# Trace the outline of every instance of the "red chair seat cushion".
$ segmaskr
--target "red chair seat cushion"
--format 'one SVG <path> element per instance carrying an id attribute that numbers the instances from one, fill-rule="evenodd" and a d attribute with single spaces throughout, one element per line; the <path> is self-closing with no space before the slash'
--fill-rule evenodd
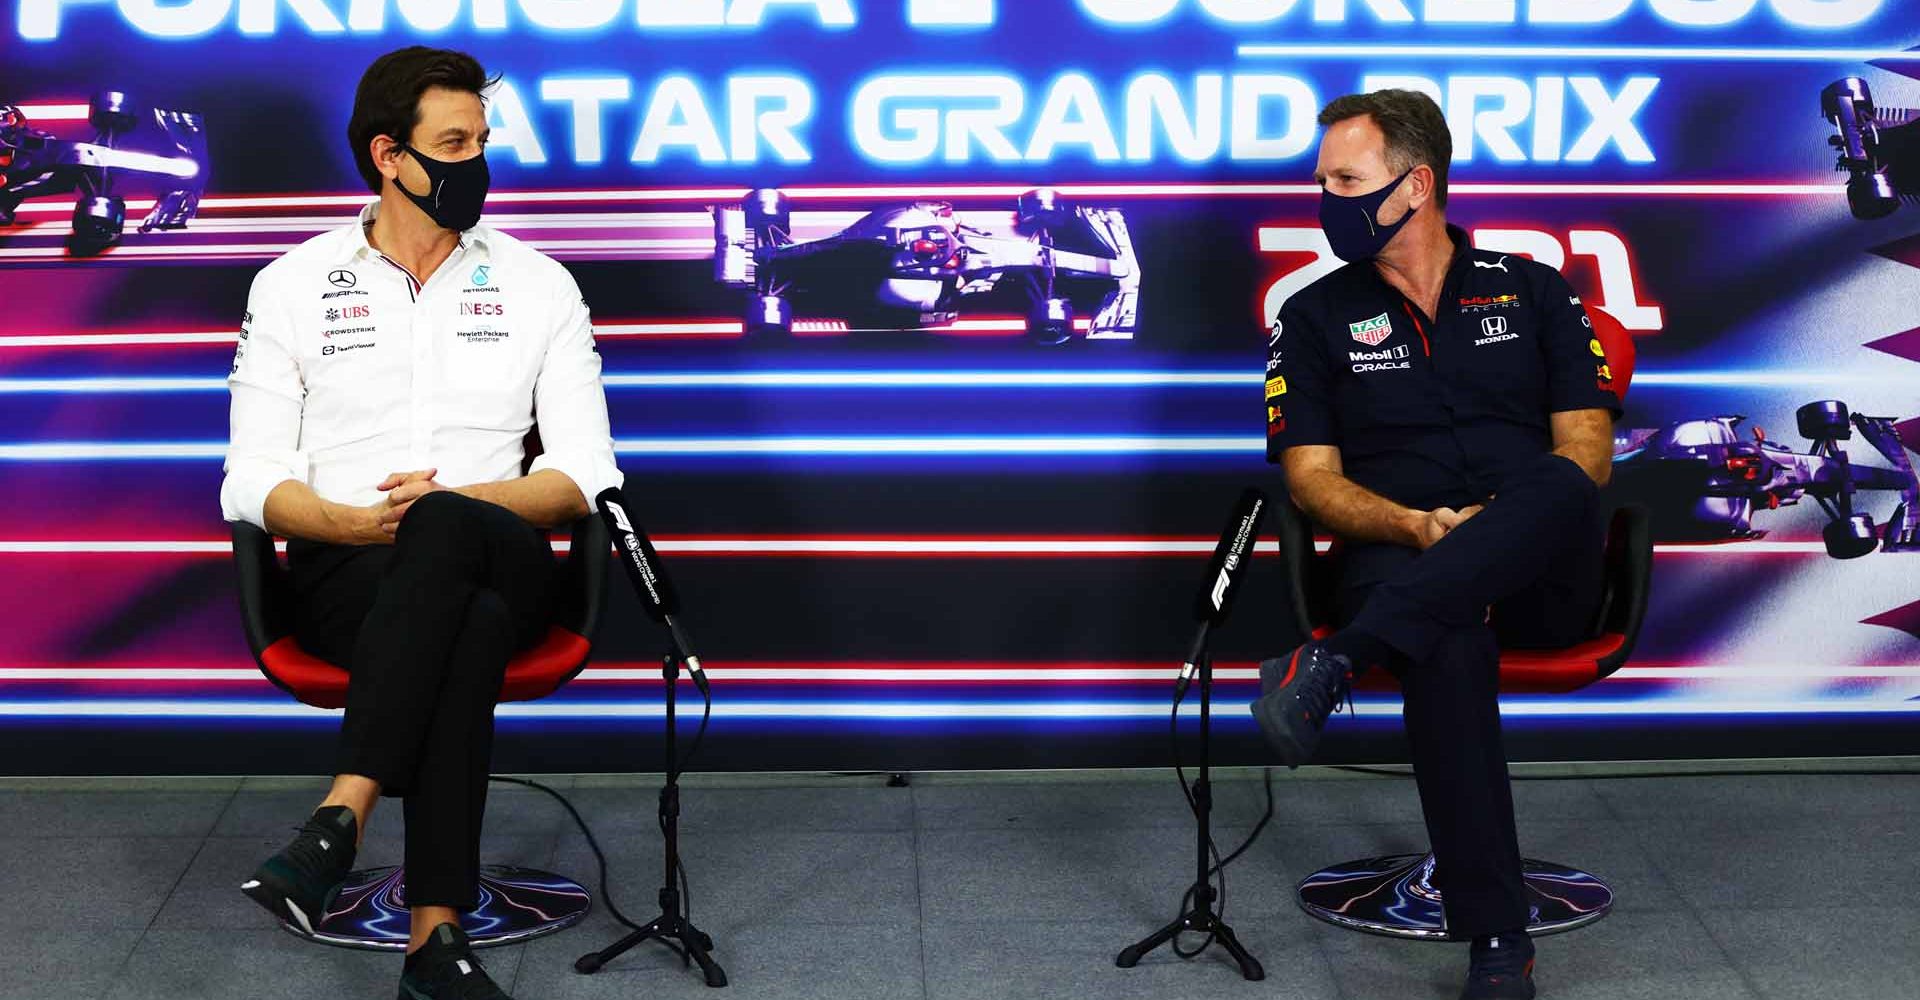
<path id="1" fill-rule="evenodd" d="M 1626 641 L 1626 635 L 1618 633 L 1605 633 L 1595 638 L 1567 648 L 1540 650 L 1503 650 L 1501 654 L 1500 681 L 1502 693 L 1557 694 L 1573 692 L 1596 682 L 1600 677 L 1600 662 L 1620 650 Z"/>
<path id="2" fill-rule="evenodd" d="M 1620 649 L 1627 638 L 1619 633 L 1607 633 L 1573 646 L 1557 649 L 1502 649 L 1500 659 L 1500 691 L 1505 694 L 1562 694 L 1574 692 L 1596 682 L 1600 676 L 1600 662 Z M 1385 691 L 1395 689 L 1398 685 L 1391 674 L 1383 670 L 1375 670 L 1362 674 L 1355 687 L 1363 691 Z"/>
<path id="3" fill-rule="evenodd" d="M 538 644 L 512 658 L 509 664 L 499 701 L 533 701 L 552 693 L 578 670 L 591 650 L 588 639 L 555 625 Z M 273 642 L 259 657 L 269 676 L 305 704 L 330 709 L 345 707 L 349 672 L 302 649 L 291 635 Z"/>

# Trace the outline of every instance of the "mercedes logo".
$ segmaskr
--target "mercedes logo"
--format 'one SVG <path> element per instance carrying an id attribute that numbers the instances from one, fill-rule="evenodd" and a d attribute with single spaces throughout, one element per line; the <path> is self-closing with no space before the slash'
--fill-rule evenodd
<path id="1" fill-rule="evenodd" d="M 331 272 L 328 277 L 329 282 L 336 287 L 351 288 L 357 284 L 357 277 L 351 270 L 339 269 Z"/>

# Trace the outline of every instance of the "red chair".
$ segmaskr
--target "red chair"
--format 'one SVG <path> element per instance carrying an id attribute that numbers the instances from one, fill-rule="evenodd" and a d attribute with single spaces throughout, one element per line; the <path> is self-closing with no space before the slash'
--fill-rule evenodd
<path id="1" fill-rule="evenodd" d="M 252 524 L 231 524 L 242 616 L 248 643 L 258 665 L 271 682 L 305 704 L 330 709 L 345 707 L 348 672 L 301 649 L 292 633 L 292 593 L 287 571 L 276 554 L 273 537 Z M 556 574 L 555 620 L 542 642 L 510 660 L 500 701 L 528 701 L 552 694 L 582 670 L 589 659 L 603 608 L 611 546 L 607 528 L 596 515 L 574 522 L 569 553 Z M 592 898 L 578 883 L 559 875 L 528 868 L 488 865 L 481 869 L 480 904 L 460 921 L 477 948 L 513 943 L 561 930 L 585 917 Z M 311 939 L 326 944 L 367 949 L 404 949 L 409 935 L 402 868 L 395 866 L 355 872 L 347 878 L 333 906 L 315 927 Z M 288 923 L 287 930 L 306 938 L 304 931 Z"/>
<path id="2" fill-rule="evenodd" d="M 1560 694 L 1577 691 L 1614 673 L 1631 654 L 1646 612 L 1652 555 L 1651 529 L 1647 512 L 1639 506 L 1624 506 L 1613 512 L 1606 541 L 1603 593 L 1589 639 L 1563 649 L 1502 651 L 1499 676 L 1503 693 Z M 1301 880 L 1296 901 L 1308 914 L 1342 927 L 1394 937 L 1447 940 L 1441 891 L 1433 882 L 1434 857 L 1429 853 L 1360 859 L 1325 868 Z M 1323 555 L 1316 551 L 1311 525 L 1291 503 L 1274 504 L 1284 571 L 1289 578 L 1293 619 L 1303 635 L 1323 636 L 1330 630 L 1332 585 L 1337 573 L 1338 546 Z M 1537 935 L 1566 931 L 1599 920 L 1612 908 L 1613 890 L 1597 876 L 1566 866 L 1527 858 L 1522 865 L 1530 909 L 1530 933 Z M 1588 312 L 1611 370 L 1613 390 L 1623 398 L 1632 375 L 1634 352 L 1630 337 L 1613 317 L 1591 307 Z"/>

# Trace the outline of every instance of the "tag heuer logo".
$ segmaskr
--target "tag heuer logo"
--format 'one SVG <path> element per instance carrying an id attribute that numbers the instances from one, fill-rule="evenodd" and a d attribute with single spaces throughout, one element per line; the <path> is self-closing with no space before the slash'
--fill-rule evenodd
<path id="1" fill-rule="evenodd" d="M 1370 347 L 1378 345 L 1391 335 L 1391 324 L 1387 314 L 1383 313 L 1375 317 L 1348 325 L 1353 339 Z"/>

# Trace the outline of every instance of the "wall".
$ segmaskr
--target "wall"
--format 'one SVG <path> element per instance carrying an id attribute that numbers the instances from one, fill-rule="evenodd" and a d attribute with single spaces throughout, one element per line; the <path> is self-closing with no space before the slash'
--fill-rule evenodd
<path id="1" fill-rule="evenodd" d="M 1818 98 L 1829 82 L 1861 76 L 1882 106 L 1920 106 L 1920 19 L 1913 1 L 1083 0 L 1078 3 L 507 0 L 204 0 L 162 5 L 22 0 L 0 30 L 0 96 L 55 138 L 87 139 L 90 95 L 123 89 L 144 124 L 120 142 L 129 231 L 101 253 L 68 251 L 72 190 L 37 193 L 0 237 L 0 712 L 5 772 L 280 771 L 325 768 L 332 718 L 296 705 L 258 676 L 240 636 L 216 497 L 227 414 L 223 381 L 251 274 L 289 246 L 348 219 L 364 198 L 342 135 L 358 73 L 381 51 L 418 42 L 471 49 L 506 80 L 493 99 L 491 222 L 566 261 L 595 311 L 620 459 L 684 594 L 714 677 L 717 708 L 704 766 L 882 768 L 1162 763 L 1167 695 L 1207 550 L 1241 486 L 1280 486 L 1262 460 L 1259 387 L 1266 326 L 1279 299 L 1328 267 L 1311 176 L 1317 106 L 1337 94 L 1395 82 L 1439 95 L 1457 132 L 1451 213 L 1481 244 L 1549 260 L 1636 334 L 1640 362 L 1619 440 L 1623 478 L 1662 511 L 1653 604 L 1633 663 L 1580 695 L 1508 699 L 1513 755 L 1536 758 L 1911 751 L 1920 699 L 1920 554 L 1883 550 L 1845 561 L 1828 556 L 1816 500 L 1794 494 L 1797 406 L 1835 398 L 1920 445 L 1920 205 L 1867 221 L 1853 217 Z M 1139 310 L 1056 347 L 1028 343 L 1018 276 L 927 326 L 877 307 L 867 264 L 794 279 L 795 334 L 758 342 L 741 336 L 746 292 L 716 280 L 714 220 L 752 188 L 784 188 L 798 237 L 826 236 L 878 209 L 943 201 L 971 226 L 1006 234 L 1021 192 L 1047 185 L 1131 240 Z M 659 635 L 618 592 L 596 667 L 553 700 L 502 709 L 501 767 L 624 770 L 654 766 Z M 1290 645 L 1270 542 L 1220 644 L 1223 745 L 1231 760 L 1262 760 L 1244 704 L 1257 660 Z M 1396 759 L 1397 699 L 1383 693 L 1333 728 L 1328 759 Z M 205 185 L 204 199 L 179 231 L 135 232 L 157 193 Z M 1893 183 L 1914 184 L 1920 144 L 1891 112 L 1882 139 Z M 1124 281 L 1061 278 L 1083 322 Z M 1883 488 L 1856 498 L 1883 527 L 1901 496 Z M 1842 445 L 1859 463 L 1899 469 L 1859 433 Z M 164 134 L 146 108 L 192 112 Z"/>

